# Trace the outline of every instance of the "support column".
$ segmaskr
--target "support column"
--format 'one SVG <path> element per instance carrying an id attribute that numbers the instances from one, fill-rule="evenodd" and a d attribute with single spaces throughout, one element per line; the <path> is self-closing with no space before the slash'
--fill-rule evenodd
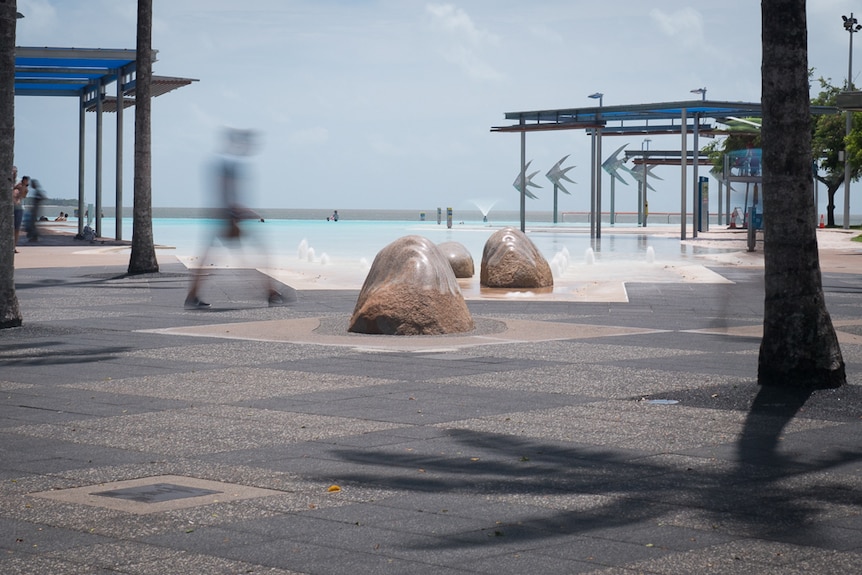
<path id="1" fill-rule="evenodd" d="M 85 203 L 84 199 L 85 195 L 85 107 L 86 91 L 83 91 L 79 101 L 79 148 L 78 152 L 79 156 L 78 169 L 78 233 L 83 234 L 84 221 Z"/>
<path id="2" fill-rule="evenodd" d="M 553 198 L 553 223 L 556 224 L 558 223 L 558 184 L 554 183 Z"/>
<path id="3" fill-rule="evenodd" d="M 593 128 L 591 132 L 591 164 L 590 205 L 590 238 L 592 239 L 596 237 L 596 217 L 595 219 L 596 210 L 596 133 L 595 128 Z"/>
<path id="4" fill-rule="evenodd" d="M 115 239 L 122 240 L 123 191 L 123 141 L 124 137 L 123 124 L 124 102 L 124 91 L 125 69 L 118 70 L 117 87 L 117 121 L 116 148 L 115 213 Z"/>
<path id="5" fill-rule="evenodd" d="M 525 232 L 526 188 L 527 188 L 526 170 L 526 140 L 525 121 L 523 117 L 520 119 L 521 129 L 521 142 L 520 157 L 521 165 L 520 216 L 520 228 L 522 232 Z"/>
<path id="6" fill-rule="evenodd" d="M 684 107 L 681 112 L 681 202 L 680 211 L 681 221 L 680 240 L 686 240 L 686 220 L 687 210 L 686 203 L 687 197 L 686 182 L 687 152 L 687 111 Z"/>
<path id="7" fill-rule="evenodd" d="M 100 81 L 97 89 L 96 112 L 96 137 L 95 170 L 95 229 L 97 238 L 102 236 L 101 224 L 102 202 L 102 169 L 103 135 L 103 91 L 104 87 Z"/>
<path id="8" fill-rule="evenodd" d="M 726 153 L 723 158 L 723 165 L 722 176 L 725 182 L 726 206 L 727 206 L 726 213 L 726 219 L 725 224 L 729 227 L 732 213 L 731 198 L 731 194 L 732 188 L 730 178 L 730 168 L 729 157 Z"/>
<path id="9" fill-rule="evenodd" d="M 699 114 L 695 112 L 694 116 L 693 139 L 693 207 L 692 238 L 698 238 L 698 224 L 702 218 L 701 209 L 701 203 L 698 196 L 699 187 L 698 172 L 698 163 L 699 159 L 698 155 L 699 137 Z M 688 154 L 684 154 L 682 160 L 686 160 Z"/>
<path id="10" fill-rule="evenodd" d="M 602 172 L 601 167 L 602 145 L 601 128 L 598 127 L 596 137 L 596 162 L 594 168 L 596 176 L 596 238 L 601 238 L 602 197 Z"/>

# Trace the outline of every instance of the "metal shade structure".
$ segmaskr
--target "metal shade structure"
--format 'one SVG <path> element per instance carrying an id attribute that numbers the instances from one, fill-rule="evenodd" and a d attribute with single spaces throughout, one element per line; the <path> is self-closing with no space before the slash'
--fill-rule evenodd
<path id="1" fill-rule="evenodd" d="M 97 113 L 96 125 L 95 210 L 96 234 L 101 236 L 102 158 L 102 112 L 117 112 L 116 155 L 116 239 L 122 239 L 122 172 L 123 110 L 135 104 L 135 82 L 136 50 L 38 47 L 16 47 L 15 60 L 15 96 L 62 97 L 79 98 L 78 228 L 80 233 L 84 227 L 85 112 Z M 151 97 L 157 97 L 197 81 L 193 79 L 153 76 L 151 82 Z M 106 90 L 110 84 L 116 84 L 114 97 L 109 96 Z"/>
<path id="2" fill-rule="evenodd" d="M 522 173 L 525 154 L 525 137 L 527 133 L 546 131 L 581 129 L 598 135 L 599 145 L 602 136 L 680 134 L 681 146 L 678 158 L 681 171 L 681 223 L 680 238 L 686 240 L 687 165 L 691 164 L 695 167 L 694 180 L 696 190 L 697 167 L 700 163 L 697 139 L 699 134 L 720 134 L 726 131 L 714 127 L 709 121 L 722 122 L 735 120 L 739 118 L 762 118 L 762 108 L 760 103 L 690 100 L 660 103 L 526 111 L 505 113 L 504 117 L 511 124 L 491 127 L 491 132 L 513 132 L 521 134 Z M 811 114 L 839 114 L 838 108 L 829 106 L 811 106 Z M 694 134 L 693 154 L 689 155 L 687 148 L 687 134 Z M 695 230 L 699 206 L 694 202 L 693 211 L 693 226 Z M 601 210 L 591 210 L 591 222 L 599 220 Z M 592 166 L 592 177 L 597 178 L 597 166 Z M 524 217 L 522 204 L 522 222 Z"/>

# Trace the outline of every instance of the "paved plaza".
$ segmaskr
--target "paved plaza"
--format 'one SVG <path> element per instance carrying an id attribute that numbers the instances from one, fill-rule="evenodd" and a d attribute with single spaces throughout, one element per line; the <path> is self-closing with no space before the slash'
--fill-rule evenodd
<path id="1" fill-rule="evenodd" d="M 862 559 L 862 250 L 837 231 L 821 230 L 824 289 L 847 367 L 848 386 L 804 395 L 758 388 L 756 378 L 763 300 L 763 271 L 756 254 L 729 252 L 723 258 L 703 259 L 701 282 L 679 273 L 671 279 L 630 270 L 627 278 L 584 278 L 585 284 L 618 284 L 610 298 L 469 298 L 477 329 L 469 334 L 446 336 L 367 336 L 345 332 L 359 289 L 311 289 L 305 285 L 281 285 L 290 302 L 280 307 L 267 306 L 260 271 L 212 268 L 204 286 L 211 310 L 183 309 L 190 271 L 168 252 L 159 252 L 160 273 L 127 276 L 128 255 L 107 245 L 90 246 L 70 241 L 19 246 L 15 281 L 25 325 L 0 332 L 0 573 L 7 574 L 453 574 L 845 574 L 858 572 Z"/>

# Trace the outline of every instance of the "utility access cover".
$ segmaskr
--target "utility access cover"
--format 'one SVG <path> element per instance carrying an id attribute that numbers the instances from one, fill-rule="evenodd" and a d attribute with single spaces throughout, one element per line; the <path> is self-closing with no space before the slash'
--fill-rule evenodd
<path id="1" fill-rule="evenodd" d="M 32 496 L 70 503 L 112 509 L 137 514 L 148 514 L 192 507 L 225 503 L 280 494 L 280 491 L 265 489 L 182 476 L 164 475 L 61 490 L 53 490 L 30 494 Z"/>

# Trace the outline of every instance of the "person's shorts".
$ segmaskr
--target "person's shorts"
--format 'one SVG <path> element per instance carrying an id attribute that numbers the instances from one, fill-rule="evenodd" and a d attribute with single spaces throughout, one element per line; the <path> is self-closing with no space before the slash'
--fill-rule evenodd
<path id="1" fill-rule="evenodd" d="M 24 211 L 22 207 L 16 205 L 14 209 L 14 228 L 16 231 L 20 229 L 23 219 L 23 215 Z"/>

